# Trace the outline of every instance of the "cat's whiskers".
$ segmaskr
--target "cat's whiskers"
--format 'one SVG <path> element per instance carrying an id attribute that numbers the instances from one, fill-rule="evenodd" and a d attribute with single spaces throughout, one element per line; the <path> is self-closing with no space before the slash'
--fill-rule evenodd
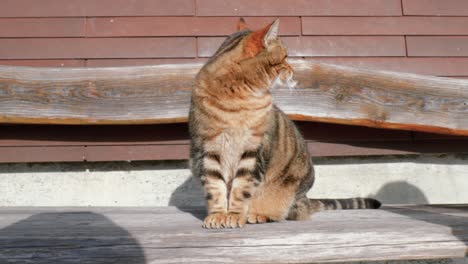
<path id="1" fill-rule="evenodd" d="M 295 87 L 296 87 L 298 82 L 293 78 L 293 74 L 290 74 L 287 78 L 285 82 L 285 85 L 288 87 L 290 91 L 295 91 Z"/>
<path id="2" fill-rule="evenodd" d="M 297 86 L 297 82 L 293 77 L 293 73 L 289 73 L 285 78 L 281 76 L 281 73 L 273 82 L 271 88 L 274 89 L 280 88 L 282 87 L 286 87 L 290 90 L 288 91 L 295 91 L 295 87 Z"/>

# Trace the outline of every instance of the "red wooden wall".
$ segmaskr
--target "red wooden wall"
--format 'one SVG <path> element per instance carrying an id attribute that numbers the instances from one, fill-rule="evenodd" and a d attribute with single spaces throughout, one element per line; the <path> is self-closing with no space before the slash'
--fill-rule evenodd
<path id="1" fill-rule="evenodd" d="M 224 37 L 234 31 L 237 20 L 242 15 L 254 29 L 265 25 L 278 16 L 281 21 L 281 35 L 289 48 L 291 56 L 340 64 L 451 77 L 468 77 L 468 0 L 224 0 L 0 0 L 0 64 L 13 65 L 83 67 L 137 65 L 202 61 L 211 56 Z M 0 162 L 39 161 L 178 159 L 187 158 L 187 137 L 185 124 L 130 127 L 0 126 Z M 394 131 L 310 123 L 301 123 L 312 153 L 317 156 L 387 154 L 447 152 L 468 152 L 468 137 L 449 137 L 402 131 Z"/>
<path id="2" fill-rule="evenodd" d="M 328 61 L 343 64 L 443 76 L 468 77 L 468 1 L 464 0 L 257 0 L 68 0 L 0 0 L 0 64 L 51 66 L 97 66 L 151 64 L 203 60 L 211 55 L 225 36 L 233 32 L 238 16 L 244 16 L 254 29 L 262 26 L 276 18 L 281 17 L 281 33 L 290 49 L 291 56 Z"/>

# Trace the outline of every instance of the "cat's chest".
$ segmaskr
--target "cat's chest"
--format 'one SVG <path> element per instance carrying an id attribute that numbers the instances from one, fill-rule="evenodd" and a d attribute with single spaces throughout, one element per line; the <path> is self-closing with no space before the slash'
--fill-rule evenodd
<path id="1" fill-rule="evenodd" d="M 213 150 L 219 153 L 221 161 L 222 166 L 223 174 L 226 178 L 231 178 L 235 173 L 241 159 L 242 154 L 247 151 L 254 150 L 260 145 L 260 141 L 258 137 L 252 135 L 251 130 L 233 129 L 226 130 L 217 137 L 211 146 Z"/>
<path id="2" fill-rule="evenodd" d="M 254 136 L 252 130 L 248 128 L 239 127 L 237 128 L 232 128 L 224 129 L 222 133 L 218 136 L 216 138 L 213 142 L 215 146 L 218 146 L 220 152 L 237 156 L 242 154 L 246 149 L 251 149 L 260 143 L 259 137 Z"/>

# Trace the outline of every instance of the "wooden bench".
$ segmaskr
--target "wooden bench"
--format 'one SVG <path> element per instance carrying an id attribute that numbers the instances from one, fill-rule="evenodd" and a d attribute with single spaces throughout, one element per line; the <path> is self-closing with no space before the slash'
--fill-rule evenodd
<path id="1" fill-rule="evenodd" d="M 6 208 L 0 210 L 0 263 L 119 263 L 123 264 L 164 263 L 301 263 L 423 259 L 452 258 L 464 258 L 468 249 L 468 206 L 392 206 L 376 210 L 330 211 L 317 213 L 310 221 L 271 223 L 259 225 L 249 225 L 242 229 L 207 230 L 201 228 L 204 208 L 178 209 L 173 207 L 151 208 Z"/>
<path id="2" fill-rule="evenodd" d="M 186 122 L 192 80 L 201 64 L 176 65 L 111 68 L 56 68 L 52 69 L 0 66 L 0 123 L 17 124 L 0 126 L 0 162 L 102 161 L 123 160 L 157 160 L 186 159 L 188 155 L 188 138 Z M 311 62 L 293 61 L 299 83 L 297 89 L 279 88 L 273 90 L 276 102 L 299 124 L 313 156 L 375 155 L 433 153 L 457 153 L 468 152 L 468 105 L 468 88 L 467 80 L 437 78 L 407 74 L 362 70 Z M 131 124 L 135 126 L 97 126 L 99 124 Z M 51 128 L 50 124 L 61 124 Z M 392 128 L 387 130 L 374 128 Z"/>
<path id="3" fill-rule="evenodd" d="M 310 221 L 272 223 L 233 230 L 206 230 L 201 228 L 204 208 L 1 208 L 0 213 L 0 263 L 178 263 L 187 262 L 210 263 L 297 263 L 446 258 L 464 258 L 468 251 L 468 207 L 461 205 L 448 206 L 391 206 L 378 210 L 334 211 L 317 213 Z M 5 124 L 0 129 L 0 162 L 141 160 L 150 159 L 187 159 L 188 139 L 185 123 L 192 80 L 200 65 L 190 64 L 123 68 L 69 69 L 12 67 L 0 66 L 0 122 Z M 314 156 L 428 153 L 468 153 L 468 81 L 354 69 L 317 63 L 296 61 L 294 65 L 299 85 L 293 90 L 283 87 L 273 91 L 277 103 L 298 123 L 305 135 Z M 98 126 L 115 124 L 132 126 Z"/>

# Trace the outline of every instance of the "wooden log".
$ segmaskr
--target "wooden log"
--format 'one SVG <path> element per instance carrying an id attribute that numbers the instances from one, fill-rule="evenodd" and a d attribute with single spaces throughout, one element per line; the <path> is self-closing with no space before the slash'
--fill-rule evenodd
<path id="1" fill-rule="evenodd" d="M 204 208 L 178 209 L 174 207 L 140 208 L 0 208 L 0 263 L 188 263 L 298 263 L 349 262 L 353 261 L 464 258 L 468 251 L 468 206 L 391 206 L 376 210 L 362 210 L 328 211 L 317 213 L 309 220 L 301 222 L 289 221 L 247 226 L 241 229 L 207 230 L 200 227 L 205 212 Z"/>
<path id="2" fill-rule="evenodd" d="M 0 123 L 71 124 L 149 124 L 186 122 L 192 81 L 202 64 L 182 64 L 136 67 L 106 68 L 40 68 L 0 66 Z M 399 73 L 358 69 L 298 60 L 292 62 L 295 69 L 298 86 L 291 90 L 285 86 L 273 89 L 275 101 L 293 120 L 315 121 L 366 126 L 372 127 L 409 130 L 461 135 L 468 135 L 468 80 L 451 79 Z"/>

